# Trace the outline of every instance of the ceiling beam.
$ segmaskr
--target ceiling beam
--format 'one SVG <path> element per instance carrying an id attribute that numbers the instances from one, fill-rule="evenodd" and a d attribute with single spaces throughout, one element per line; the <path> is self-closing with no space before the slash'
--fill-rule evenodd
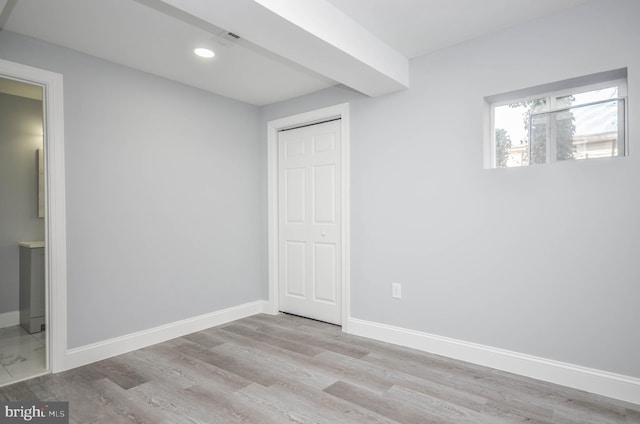
<path id="1" fill-rule="evenodd" d="M 285 59 L 370 96 L 377 96 L 405 89 L 409 86 L 409 64 L 407 58 L 381 41 L 341 11 L 325 0 L 226 0 L 161 0 L 166 4 L 206 22 L 234 33 L 244 39 Z"/>

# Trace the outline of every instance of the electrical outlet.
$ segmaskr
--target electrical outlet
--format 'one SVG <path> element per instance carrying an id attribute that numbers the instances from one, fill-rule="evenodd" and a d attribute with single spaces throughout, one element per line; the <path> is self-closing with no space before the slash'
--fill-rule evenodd
<path id="1" fill-rule="evenodd" d="M 392 283 L 392 297 L 395 298 L 400 299 L 401 297 L 401 285 L 398 283 Z"/>

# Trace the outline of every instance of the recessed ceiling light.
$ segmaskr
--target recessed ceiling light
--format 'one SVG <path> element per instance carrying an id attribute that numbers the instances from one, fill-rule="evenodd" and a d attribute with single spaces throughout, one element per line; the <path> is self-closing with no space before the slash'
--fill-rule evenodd
<path id="1" fill-rule="evenodd" d="M 196 48 L 195 50 L 194 48 L 194 53 L 198 56 L 204 58 L 213 58 L 216 54 L 211 50 L 207 48 Z"/>

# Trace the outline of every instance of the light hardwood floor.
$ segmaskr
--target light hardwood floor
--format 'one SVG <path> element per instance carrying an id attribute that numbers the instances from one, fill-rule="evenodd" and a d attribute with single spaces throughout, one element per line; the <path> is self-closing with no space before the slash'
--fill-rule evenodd
<path id="1" fill-rule="evenodd" d="M 62 373 L 42 377 L 0 388 L 0 402 L 17 400 L 70 401 L 70 423 L 253 423 L 257 424 L 310 423 L 487 423 L 640 423 L 640 406 L 627 403 L 413 350 L 358 337 L 343 334 L 339 327 L 288 315 L 257 315 Z"/>

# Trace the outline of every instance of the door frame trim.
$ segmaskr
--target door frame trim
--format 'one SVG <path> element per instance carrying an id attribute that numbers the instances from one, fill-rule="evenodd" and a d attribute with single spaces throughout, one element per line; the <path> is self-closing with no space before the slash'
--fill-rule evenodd
<path id="1" fill-rule="evenodd" d="M 63 93 L 63 76 L 60 74 L 21 64 L 0 59 L 0 76 L 43 86 L 44 120 L 43 124 L 45 161 L 45 285 L 47 329 L 46 345 L 47 349 L 47 369 L 54 373 L 66 369 L 67 325 L 67 272 L 65 175 Z"/>
<path id="2" fill-rule="evenodd" d="M 342 247 L 342 300 L 341 318 L 343 331 L 348 332 L 347 327 L 350 315 L 350 136 L 349 103 L 345 103 L 269 121 L 267 125 L 268 209 L 268 268 L 269 294 L 268 313 L 276 315 L 279 311 L 279 278 L 278 265 L 279 261 L 278 246 L 278 142 L 278 134 L 280 130 L 316 123 L 335 118 L 341 118 L 341 169 L 342 173 L 341 190 L 342 211 L 341 209 L 342 229 L 341 239 Z"/>

